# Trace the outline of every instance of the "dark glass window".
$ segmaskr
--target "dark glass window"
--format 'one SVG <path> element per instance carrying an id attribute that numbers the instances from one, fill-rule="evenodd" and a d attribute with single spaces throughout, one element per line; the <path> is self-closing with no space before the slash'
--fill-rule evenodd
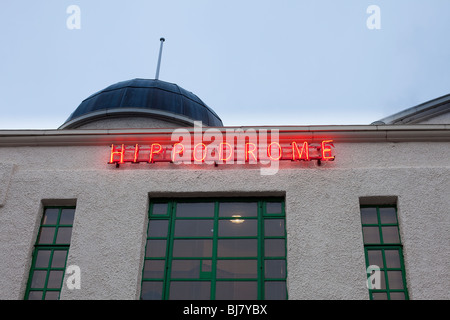
<path id="1" fill-rule="evenodd" d="M 283 199 L 221 199 L 195 200 L 177 199 L 152 201 L 150 206 L 146 250 L 143 268 L 141 294 L 141 299 L 180 299 L 188 300 L 203 299 L 287 299 L 286 278 L 286 238 L 284 204 Z"/>
<path id="2" fill-rule="evenodd" d="M 396 208 L 395 206 L 363 206 L 361 209 L 361 219 L 366 262 L 366 267 L 372 266 L 370 276 L 375 275 L 375 268 L 379 273 L 380 284 L 376 284 L 376 279 L 374 276 L 369 290 L 371 300 L 391 300 L 398 299 L 403 300 L 408 299 L 408 293 L 406 285 L 405 269 L 403 259 L 403 254 Z"/>
<path id="3" fill-rule="evenodd" d="M 50 207 L 45 208 L 33 254 L 33 258 L 26 291 L 25 295 L 25 299 L 30 300 L 58 300 L 65 271 L 67 256 L 70 244 L 73 223 L 75 211 L 75 207 Z"/>

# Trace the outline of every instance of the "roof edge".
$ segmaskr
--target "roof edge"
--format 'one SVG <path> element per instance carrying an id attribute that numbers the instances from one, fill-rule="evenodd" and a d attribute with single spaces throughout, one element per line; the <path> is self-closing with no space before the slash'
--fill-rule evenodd
<path id="1" fill-rule="evenodd" d="M 277 130 L 280 140 L 291 139 L 293 135 L 301 135 L 302 139 L 318 141 L 325 138 L 332 139 L 337 143 L 366 143 L 389 142 L 450 142 L 450 125 L 431 125 L 390 125 L 378 126 L 374 125 L 328 126 L 293 126 L 271 127 L 267 126 L 253 127 L 206 127 L 199 129 L 204 131 L 213 128 L 225 135 L 231 130 L 235 132 L 244 134 L 248 130 Z M 107 129 L 41 130 L 0 130 L 0 147 L 27 146 L 84 146 L 88 145 L 103 146 L 126 141 L 130 143 L 148 143 L 149 138 L 156 138 L 167 139 L 178 128 L 160 128 L 156 129 Z M 185 127 L 181 129 L 194 134 L 200 127 Z"/>

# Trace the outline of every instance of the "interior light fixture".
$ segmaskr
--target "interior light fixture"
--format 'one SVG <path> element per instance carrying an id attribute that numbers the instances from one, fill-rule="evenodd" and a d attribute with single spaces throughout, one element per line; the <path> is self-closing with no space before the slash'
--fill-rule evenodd
<path id="1" fill-rule="evenodd" d="M 230 220 L 231 222 L 236 224 L 240 224 L 244 222 L 244 219 L 237 219 L 242 217 L 240 216 L 242 215 L 232 215 L 233 219 L 234 217 L 235 219 Z"/>

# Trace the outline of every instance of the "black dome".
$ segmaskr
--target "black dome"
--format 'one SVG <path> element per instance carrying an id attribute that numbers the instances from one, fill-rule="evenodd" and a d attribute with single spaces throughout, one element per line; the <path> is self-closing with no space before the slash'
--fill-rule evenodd
<path id="1" fill-rule="evenodd" d="M 153 115 L 157 117 L 167 117 L 179 120 L 182 119 L 190 121 L 202 121 L 203 124 L 209 126 L 223 126 L 222 122 L 216 113 L 194 94 L 186 90 L 175 84 L 153 79 L 134 79 L 116 83 L 86 98 L 70 116 L 60 128 L 72 128 L 91 120 L 110 115 L 139 114 Z"/>

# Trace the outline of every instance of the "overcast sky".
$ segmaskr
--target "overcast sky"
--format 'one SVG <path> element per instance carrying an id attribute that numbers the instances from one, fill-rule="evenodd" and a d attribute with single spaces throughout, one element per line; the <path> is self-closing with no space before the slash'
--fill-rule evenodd
<path id="1" fill-rule="evenodd" d="M 1 48 L 0 53 L 0 129 L 57 129 L 87 96 L 117 82 L 137 78 L 154 78 L 161 36 L 165 38 L 161 68 L 159 79 L 177 84 L 198 96 L 219 115 L 225 125 L 306 125 L 369 124 L 381 118 L 450 93 L 450 0 L 308 0 L 275 1 L 257 0 L 166 0 L 162 1 L 140 0 L 117 1 L 105 0 L 1 0 L 0 21 Z M 79 29 L 68 29 L 67 20 L 74 22 L 73 15 L 66 11 L 71 4 L 80 7 Z M 379 16 L 366 12 L 370 5 L 379 6 Z M 368 29 L 368 19 L 371 26 L 380 21 L 380 29 Z"/>

